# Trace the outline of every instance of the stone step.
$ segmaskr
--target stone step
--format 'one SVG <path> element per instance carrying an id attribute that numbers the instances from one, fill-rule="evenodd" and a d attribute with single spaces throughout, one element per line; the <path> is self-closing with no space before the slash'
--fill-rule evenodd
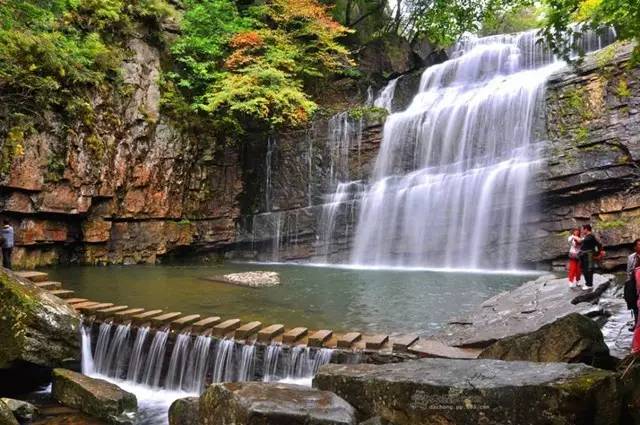
<path id="1" fill-rule="evenodd" d="M 170 329 L 174 330 L 178 330 L 182 329 L 190 323 L 194 322 L 200 319 L 202 317 L 198 314 L 194 314 L 192 315 L 188 315 L 175 320 L 170 323 Z"/>
<path id="2" fill-rule="evenodd" d="M 367 349 L 378 350 L 379 350 L 388 342 L 389 338 L 387 335 L 374 335 L 366 338 L 365 342 L 365 346 Z"/>
<path id="3" fill-rule="evenodd" d="M 53 290 L 49 292 L 51 294 L 63 299 L 70 298 L 74 293 L 75 292 L 71 290 L 60 289 L 56 290 Z"/>
<path id="4" fill-rule="evenodd" d="M 421 338 L 421 339 L 409 347 L 409 352 L 416 354 L 421 357 L 449 358 L 454 359 L 476 359 L 482 350 L 481 349 L 452 347 L 436 340 L 429 340 Z"/>
<path id="5" fill-rule="evenodd" d="M 34 284 L 41 289 L 45 290 L 49 290 L 62 289 L 62 284 L 61 282 L 49 281 L 45 281 L 41 282 L 38 282 Z"/>
<path id="6" fill-rule="evenodd" d="M 200 332 L 208 328 L 211 328 L 217 324 L 221 322 L 221 318 L 216 316 L 211 316 L 213 317 L 208 317 L 192 324 L 191 326 L 193 332 Z"/>
<path id="7" fill-rule="evenodd" d="M 142 308 L 131 308 L 129 309 L 117 312 L 113 315 L 114 320 L 122 322 L 123 321 L 130 319 L 137 314 L 143 313 L 144 309 Z"/>
<path id="8" fill-rule="evenodd" d="M 262 323 L 258 321 L 252 321 L 236 329 L 235 334 L 235 339 L 246 339 L 255 334 L 259 331 L 262 326 Z"/>
<path id="9" fill-rule="evenodd" d="M 307 345 L 311 347 L 322 347 L 325 342 L 331 338 L 333 334 L 333 330 L 319 330 L 314 333 L 309 337 Z"/>
<path id="10" fill-rule="evenodd" d="M 79 303 L 88 301 L 88 299 L 82 298 L 68 298 L 70 299 L 65 299 L 66 303 L 71 305 Z"/>
<path id="11" fill-rule="evenodd" d="M 157 309 L 155 310 L 150 310 L 140 314 L 134 315 L 132 319 L 134 324 L 140 325 L 150 321 L 151 318 L 159 315 L 163 313 L 163 310 Z"/>
<path id="12" fill-rule="evenodd" d="M 400 336 L 391 338 L 392 347 L 393 351 L 402 352 L 407 352 L 411 345 L 418 341 L 419 337 L 415 335 L 404 335 Z"/>
<path id="13" fill-rule="evenodd" d="M 343 348 L 347 349 L 353 347 L 351 346 L 362 338 L 362 334 L 357 332 L 350 332 L 340 336 L 337 340 L 337 348 Z"/>
<path id="14" fill-rule="evenodd" d="M 151 324 L 155 327 L 159 327 L 165 324 L 167 324 L 181 316 L 183 314 L 180 312 L 168 312 L 170 313 L 165 313 L 161 315 L 155 316 L 150 319 Z"/>
<path id="15" fill-rule="evenodd" d="M 128 306 L 111 306 L 111 307 L 98 310 L 95 313 L 96 318 L 101 319 L 105 319 L 114 315 L 115 313 L 129 309 L 128 308 Z"/>
<path id="16" fill-rule="evenodd" d="M 18 276 L 24 279 L 29 280 L 33 282 L 43 282 L 48 280 L 48 274 L 43 272 L 35 271 L 18 271 L 20 272 L 15 272 Z"/>
<path id="17" fill-rule="evenodd" d="M 213 327 L 213 331 L 214 335 L 222 337 L 238 328 L 241 323 L 240 319 L 229 319 Z"/>
<path id="18" fill-rule="evenodd" d="M 84 308 L 89 307 L 100 304 L 100 302 L 90 301 L 86 301 L 86 302 L 75 304 L 72 306 L 75 310 L 82 311 Z"/>
<path id="19" fill-rule="evenodd" d="M 280 324 L 274 324 L 260 330 L 257 337 L 258 341 L 264 343 L 269 344 L 276 337 L 284 332 L 284 325 Z"/>
<path id="20" fill-rule="evenodd" d="M 78 310 L 87 313 L 92 313 L 98 310 L 106 308 L 111 307 L 115 304 L 112 303 L 100 303 L 91 306 L 87 306 L 83 308 L 79 308 Z"/>
<path id="21" fill-rule="evenodd" d="M 288 344 L 292 344 L 305 337 L 308 333 L 308 329 L 304 327 L 298 327 L 291 329 L 283 334 L 283 342 Z"/>

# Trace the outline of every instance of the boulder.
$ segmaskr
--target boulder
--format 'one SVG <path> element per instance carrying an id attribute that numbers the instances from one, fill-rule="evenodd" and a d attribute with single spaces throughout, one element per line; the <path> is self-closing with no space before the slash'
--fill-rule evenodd
<path id="1" fill-rule="evenodd" d="M 640 425 L 640 358 L 634 355 L 630 355 L 621 361 L 618 367 L 618 373 L 622 394 L 622 414 L 621 423 L 628 424 Z"/>
<path id="2" fill-rule="evenodd" d="M 243 383 L 228 383 L 211 385 L 200 398 L 200 424 L 211 425 L 225 424 L 244 425 L 256 424 L 265 425 L 305 425 L 309 424 L 320 425 L 356 425 L 354 408 L 335 394 L 302 386 L 278 383 L 247 382 Z"/>
<path id="3" fill-rule="evenodd" d="M 199 397 L 188 397 L 175 400 L 171 405 L 169 409 L 169 425 L 193 425 L 199 423 Z"/>
<path id="4" fill-rule="evenodd" d="M 516 360 L 538 362 L 563 362 L 574 363 L 578 362 L 601 366 L 609 360 L 609 350 L 604 341 L 603 335 L 597 324 L 589 318 L 577 313 L 571 313 L 535 331 L 502 339 L 493 344 L 480 353 L 479 358 L 507 360 L 512 361 Z"/>
<path id="5" fill-rule="evenodd" d="M 360 49 L 358 55 L 358 63 L 360 70 L 364 73 L 378 78 L 387 79 L 393 76 L 397 76 L 412 70 L 420 66 L 419 59 L 412 50 L 409 42 L 401 36 L 391 33 L 374 39 L 369 42 Z"/>
<path id="6" fill-rule="evenodd" d="M 584 300 L 583 293 L 570 288 L 566 278 L 558 278 L 552 275 L 545 275 L 535 280 L 527 282 L 513 290 L 501 293 L 484 302 L 465 316 L 451 320 L 441 333 L 434 337 L 449 346 L 485 348 L 501 339 L 533 332 L 571 313 L 579 313 L 585 315 L 600 313 L 600 309 L 593 305 L 598 299 Z M 614 279 L 613 275 L 599 275 L 594 275 L 594 293 L 601 294 L 600 286 L 608 287 Z"/>
<path id="7" fill-rule="evenodd" d="M 52 398 L 69 407 L 75 408 L 93 417 L 101 419 L 113 424 L 126 424 L 133 423 L 132 418 L 137 408 L 137 400 L 134 394 L 124 391 L 115 384 L 99 379 L 92 378 L 66 369 L 54 369 L 52 377 Z"/>
<path id="8" fill-rule="evenodd" d="M 322 366 L 313 383 L 314 387 L 337 394 L 355 407 L 360 420 L 378 416 L 394 425 L 420 425 L 443 424 L 451 425 L 554 424 L 618 424 L 620 405 L 616 375 L 612 372 L 594 368 L 582 364 L 517 362 L 493 360 L 424 359 L 389 365 L 340 365 L 334 364 Z"/>
<path id="9" fill-rule="evenodd" d="M 46 367 L 57 367 L 69 360 L 79 360 L 80 352 L 80 316 L 62 300 L 38 288 L 31 282 L 23 279 L 6 269 L 0 268 L 0 342 L 0 368 L 7 368 L 16 363 L 25 362 Z"/>
<path id="10" fill-rule="evenodd" d="M 0 425 L 19 425 L 18 421 L 13 414 L 11 410 L 7 404 L 0 399 Z"/>
<path id="11" fill-rule="evenodd" d="M 12 412 L 15 418 L 23 422 L 31 421 L 38 412 L 38 409 L 34 405 L 30 403 L 25 401 L 12 399 L 8 398 L 0 398 L 0 401 L 5 403 L 9 408 Z"/>

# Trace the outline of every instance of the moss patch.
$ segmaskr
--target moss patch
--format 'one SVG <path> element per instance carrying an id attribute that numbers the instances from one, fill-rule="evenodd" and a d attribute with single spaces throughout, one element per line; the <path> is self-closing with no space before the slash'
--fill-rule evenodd
<path id="1" fill-rule="evenodd" d="M 36 306 L 35 300 L 29 296 L 24 287 L 14 280 L 4 271 L 0 271 L 0 297 L 1 301 L 0 306 L 0 368 L 6 367 L 14 360 L 19 357 L 28 325 L 28 319 L 35 310 Z"/>

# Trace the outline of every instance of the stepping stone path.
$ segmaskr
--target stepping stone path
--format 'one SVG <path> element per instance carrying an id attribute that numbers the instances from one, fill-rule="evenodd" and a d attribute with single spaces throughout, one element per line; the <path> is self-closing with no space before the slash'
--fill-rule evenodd
<path id="1" fill-rule="evenodd" d="M 362 336 L 361 333 L 355 332 L 350 332 L 339 337 L 337 341 L 337 347 L 339 348 L 343 348 L 347 349 L 351 347 L 354 343 L 361 339 Z"/>
<path id="2" fill-rule="evenodd" d="M 366 341 L 365 345 L 367 349 L 379 350 L 380 349 L 388 342 L 389 337 L 386 335 L 375 335 L 367 338 Z"/>
<path id="3" fill-rule="evenodd" d="M 170 327 L 170 329 L 175 330 L 179 330 L 183 328 L 190 323 L 199 320 L 201 316 L 197 314 L 193 314 L 195 315 L 190 315 L 182 317 L 171 322 Z"/>
<path id="4" fill-rule="evenodd" d="M 68 298 L 70 298 L 74 293 L 75 292 L 71 290 L 67 290 L 61 289 L 59 290 L 55 290 L 49 291 L 51 294 L 63 299 Z"/>
<path id="5" fill-rule="evenodd" d="M 38 282 L 34 284 L 41 289 L 46 290 L 51 290 L 62 289 L 62 283 L 60 282 L 48 281 L 44 281 L 42 282 Z"/>
<path id="6" fill-rule="evenodd" d="M 43 272 L 33 271 L 18 271 L 20 272 L 15 272 L 18 276 L 24 279 L 30 280 L 30 281 L 35 283 L 39 282 L 43 282 L 47 281 L 48 277 L 48 274 Z"/>
<path id="7" fill-rule="evenodd" d="M 114 306 L 107 308 L 98 310 L 95 312 L 96 318 L 103 319 L 107 318 L 118 312 L 123 311 L 128 309 L 128 306 Z"/>
<path id="8" fill-rule="evenodd" d="M 247 339 L 252 335 L 258 332 L 262 325 L 262 323 L 258 321 L 254 321 L 246 324 L 238 328 L 235 332 L 235 339 Z"/>
<path id="9" fill-rule="evenodd" d="M 308 329 L 304 327 L 297 327 L 286 332 L 283 336 L 283 342 L 288 344 L 292 344 L 305 337 L 308 333 Z"/>
<path id="10" fill-rule="evenodd" d="M 280 324 L 274 324 L 260 330 L 257 337 L 258 341 L 268 344 L 277 336 L 284 332 L 284 325 Z"/>
<path id="11" fill-rule="evenodd" d="M 140 313 L 144 311 L 144 309 L 142 308 L 134 308 L 122 311 L 121 311 L 114 314 L 114 319 L 118 321 L 123 321 L 130 318 L 135 315 Z"/>
<path id="12" fill-rule="evenodd" d="M 67 303 L 67 304 L 71 305 L 88 301 L 88 299 L 84 298 L 70 298 L 65 300 Z"/>
<path id="13" fill-rule="evenodd" d="M 219 336 L 223 336 L 233 331 L 239 327 L 241 323 L 240 319 L 229 319 L 215 326 L 213 330 L 214 335 Z"/>
<path id="14" fill-rule="evenodd" d="M 171 312 L 156 316 L 151 318 L 151 324 L 158 327 L 164 324 L 167 324 L 182 315 L 182 313 L 180 312 Z"/>
<path id="15" fill-rule="evenodd" d="M 221 318 L 216 316 L 212 316 L 214 317 L 209 317 L 201 320 L 191 325 L 193 333 L 194 332 L 201 332 L 205 329 L 212 327 L 219 323 L 221 320 Z"/>
<path id="16" fill-rule="evenodd" d="M 153 317 L 155 316 L 159 316 L 163 311 L 164 310 L 152 310 L 139 314 L 133 316 L 133 320 L 134 324 L 142 324 L 148 321 Z"/>
<path id="17" fill-rule="evenodd" d="M 405 335 L 403 336 L 395 337 L 391 339 L 393 351 L 397 351 L 404 352 L 408 351 L 409 347 L 416 342 L 419 338 L 414 335 Z"/>
<path id="18" fill-rule="evenodd" d="M 75 308 L 86 313 L 90 313 L 100 309 L 111 307 L 115 304 L 111 303 L 98 303 L 93 305 L 87 306 L 81 308 L 73 307 Z"/>
<path id="19" fill-rule="evenodd" d="M 319 330 L 310 336 L 308 340 L 308 346 L 313 347 L 322 347 L 325 342 L 330 339 L 334 332 L 330 330 Z"/>

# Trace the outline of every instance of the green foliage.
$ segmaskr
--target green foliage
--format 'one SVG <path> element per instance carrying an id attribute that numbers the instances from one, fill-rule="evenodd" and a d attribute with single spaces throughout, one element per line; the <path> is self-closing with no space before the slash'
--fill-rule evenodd
<path id="1" fill-rule="evenodd" d="M 232 141 L 249 128 L 268 132 L 279 128 L 300 126 L 306 122 L 318 107 L 310 98 L 314 88 L 318 83 L 350 67 L 348 52 L 337 40 L 348 31 L 332 19 L 326 8 L 315 0 L 274 0 L 239 11 L 231 0 L 188 0 L 182 22 L 182 34 L 170 49 L 178 66 L 175 72 L 166 73 L 164 103 L 177 117 L 190 113 L 198 113 L 213 127 L 228 135 L 227 141 Z"/>
<path id="2" fill-rule="evenodd" d="M 353 119 L 358 120 L 362 119 L 370 122 L 383 121 L 387 118 L 388 113 L 387 109 L 378 107 L 358 106 L 349 110 L 349 117 Z"/>
<path id="3" fill-rule="evenodd" d="M 542 17 L 544 13 L 542 5 L 538 3 L 531 5 L 523 4 L 515 2 L 511 5 L 506 7 L 502 10 L 486 15 L 482 25 L 480 33 L 485 36 L 498 34 L 513 33 L 539 28 L 542 24 Z"/>
<path id="4" fill-rule="evenodd" d="M 640 41 L 640 3 L 636 0 L 545 0 L 546 8 L 546 21 L 543 33 L 555 52 L 568 59 L 575 46 L 572 42 L 572 36 L 586 29 L 593 29 L 597 30 L 605 26 L 615 27 L 619 40 L 633 40 Z M 633 59 L 637 60 L 640 54 L 640 46 L 636 46 Z M 575 26 L 571 25 L 576 23 L 581 25 Z"/>
<path id="5" fill-rule="evenodd" d="M 618 97 L 627 98 L 631 96 L 631 92 L 628 86 L 627 80 L 623 78 L 621 78 L 618 82 L 616 89 L 616 93 Z"/>
<path id="6" fill-rule="evenodd" d="M 616 219 L 618 220 L 602 221 L 597 223 L 596 226 L 599 230 L 617 229 L 625 226 L 628 224 L 626 220 L 620 219 Z"/>

